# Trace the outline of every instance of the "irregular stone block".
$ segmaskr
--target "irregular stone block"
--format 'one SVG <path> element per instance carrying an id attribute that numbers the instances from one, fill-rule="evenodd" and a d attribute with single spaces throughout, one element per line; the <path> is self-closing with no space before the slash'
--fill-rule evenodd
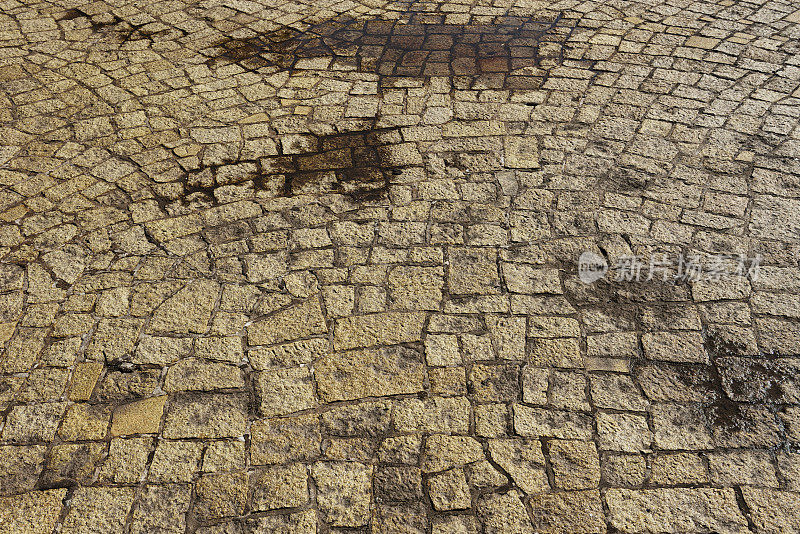
<path id="1" fill-rule="evenodd" d="M 259 400 L 260 412 L 263 416 L 268 417 L 286 414 L 312 408 L 316 405 L 316 401 L 310 369 L 306 367 L 270 370 L 258 372 L 255 381 L 256 396 Z"/>
<path id="2" fill-rule="evenodd" d="M 367 397 L 417 393 L 424 390 L 425 369 L 420 353 L 402 346 L 377 349 L 334 353 L 324 357 L 315 364 L 315 376 L 322 401 L 327 402 L 356 399 Z"/>
<path id="3" fill-rule="evenodd" d="M 420 341 L 422 336 L 422 329 L 426 317 L 424 313 L 387 312 L 341 318 L 336 320 L 334 330 L 334 348 L 338 351 L 378 345 L 389 345 Z"/>
<path id="4" fill-rule="evenodd" d="M 115 436 L 144 433 L 158 433 L 159 431 L 165 403 L 167 398 L 166 396 L 161 396 L 140 400 L 120 407 L 115 410 L 112 418 L 111 435 Z"/>
<path id="5" fill-rule="evenodd" d="M 268 345 L 305 338 L 327 333 L 327 329 L 318 298 L 312 298 L 279 311 L 262 320 L 255 322 L 247 328 L 249 345 Z"/>
<path id="6" fill-rule="evenodd" d="M 609 489 L 606 494 L 606 501 L 609 508 L 610 525 L 624 533 L 653 532 L 717 532 L 721 534 L 744 534 L 750 532 L 746 520 L 738 507 L 733 489 L 696 488 L 664 488 L 644 490 L 618 489 Z"/>
<path id="7" fill-rule="evenodd" d="M 193 394 L 178 394 L 170 401 L 163 433 L 165 438 L 211 438 L 238 437 L 245 434 L 247 425 L 248 400 L 246 395 L 237 393 L 205 393 Z"/>

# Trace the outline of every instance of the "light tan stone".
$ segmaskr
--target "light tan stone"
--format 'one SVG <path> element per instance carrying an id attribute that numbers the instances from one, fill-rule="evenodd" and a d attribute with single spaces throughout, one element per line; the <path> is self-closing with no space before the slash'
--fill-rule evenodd
<path id="1" fill-rule="evenodd" d="M 322 401 L 327 402 L 382 396 L 417 393 L 424 390 L 425 370 L 420 353 L 405 347 L 391 347 L 380 349 L 370 349 L 333 353 L 323 357 L 315 365 L 315 376 Z"/>
<path id="2" fill-rule="evenodd" d="M 159 432 L 162 417 L 167 397 L 163 395 L 140 400 L 121 406 L 114 411 L 110 432 L 112 436 L 116 436 L 143 433 L 155 433 Z"/>
<path id="3" fill-rule="evenodd" d="M 422 330 L 426 315 L 422 313 L 387 312 L 347 317 L 336 320 L 334 328 L 334 348 L 338 351 L 378 345 L 390 345 L 417 341 L 421 340 Z"/>
<path id="4" fill-rule="evenodd" d="M 296 340 L 327 333 L 327 327 L 320 306 L 318 297 L 312 297 L 302 302 L 279 311 L 262 320 L 256 322 L 247 328 L 248 342 L 252 345 L 267 345 Z"/>
<path id="5" fill-rule="evenodd" d="M 87 400 L 90 398 L 96 384 L 103 370 L 104 366 L 103 362 L 81 362 L 76 365 L 73 374 L 68 395 L 71 400 L 76 401 Z"/>

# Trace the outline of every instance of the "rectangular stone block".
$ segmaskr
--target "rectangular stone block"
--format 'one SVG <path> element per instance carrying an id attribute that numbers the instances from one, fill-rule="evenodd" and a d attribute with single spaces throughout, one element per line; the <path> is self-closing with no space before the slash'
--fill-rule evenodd
<path id="1" fill-rule="evenodd" d="M 385 349 L 354 351 L 334 353 L 324 357 L 315 364 L 315 376 L 321 399 L 326 402 L 381 396 L 416 393 L 424 390 L 425 370 L 420 352 L 404 347 L 390 347 Z"/>
<path id="2" fill-rule="evenodd" d="M 419 341 L 421 340 L 423 325 L 426 317 L 424 313 L 387 312 L 341 318 L 336 321 L 334 329 L 334 349 L 343 350 L 380 345 L 388 345 Z"/>

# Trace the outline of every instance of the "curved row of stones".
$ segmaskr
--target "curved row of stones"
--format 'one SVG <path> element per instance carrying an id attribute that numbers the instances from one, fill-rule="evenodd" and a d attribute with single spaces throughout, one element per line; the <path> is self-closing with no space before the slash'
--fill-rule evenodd
<path id="1" fill-rule="evenodd" d="M 258 533 L 764 533 L 800 531 L 800 299 L 800 163 L 800 11 L 788 0 L 662 1 L 290 2 L 239 0 L 128 2 L 0 1 L 0 533 Z M 664 254 L 710 261 L 720 254 L 760 257 L 759 271 L 674 282 L 671 264 L 650 280 L 579 281 L 576 260 L 586 250 L 612 263 L 637 256 L 645 267 Z"/>

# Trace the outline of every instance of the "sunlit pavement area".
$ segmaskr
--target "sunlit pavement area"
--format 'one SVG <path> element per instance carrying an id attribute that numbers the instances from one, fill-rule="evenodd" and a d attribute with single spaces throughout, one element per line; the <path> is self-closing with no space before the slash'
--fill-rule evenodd
<path id="1" fill-rule="evenodd" d="M 795 533 L 800 529 L 800 9 L 795 0 L 505 1 L 440 2 L 227 0 L 0 1 L 0 440 L 0 533 L 388 534 Z"/>

